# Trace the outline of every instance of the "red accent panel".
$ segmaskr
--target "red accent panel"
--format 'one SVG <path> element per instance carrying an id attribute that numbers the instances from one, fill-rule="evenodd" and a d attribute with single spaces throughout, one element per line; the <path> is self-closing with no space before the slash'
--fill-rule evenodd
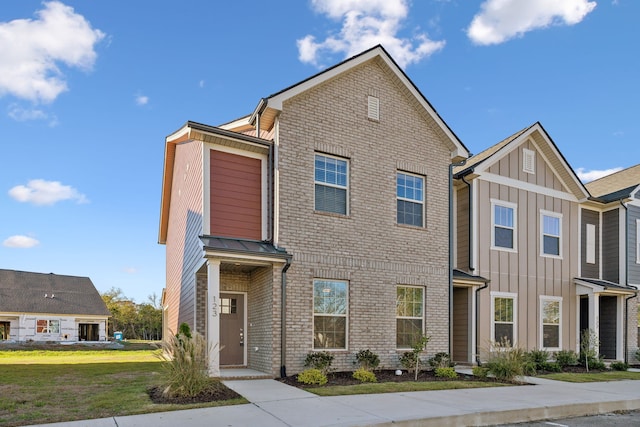
<path id="1" fill-rule="evenodd" d="M 261 225 L 262 215 L 261 202 L 262 198 L 261 189 L 261 160 L 220 151 L 210 150 L 210 186 L 211 190 L 210 205 L 210 234 L 215 236 L 261 240 L 262 229 Z"/>

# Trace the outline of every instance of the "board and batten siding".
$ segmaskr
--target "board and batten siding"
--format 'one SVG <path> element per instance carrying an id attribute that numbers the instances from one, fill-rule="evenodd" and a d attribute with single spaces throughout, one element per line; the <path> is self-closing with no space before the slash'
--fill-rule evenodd
<path id="1" fill-rule="evenodd" d="M 603 251 L 602 255 L 603 273 L 602 278 L 611 282 L 618 283 L 620 279 L 620 228 L 619 224 L 620 220 L 618 209 L 603 212 L 602 231 L 602 247 Z"/>
<path id="2" fill-rule="evenodd" d="M 175 333 L 178 329 L 178 325 L 185 322 L 195 329 L 196 272 L 202 263 L 202 244 L 199 238 L 203 231 L 203 214 L 202 210 L 203 202 L 203 147 L 200 141 L 188 141 L 177 145 L 176 147 L 166 245 L 166 257 L 167 267 L 166 286 L 167 326 L 170 331 Z"/>
<path id="3" fill-rule="evenodd" d="M 262 196 L 261 192 L 262 178 L 261 174 L 262 164 L 260 159 L 220 151 L 211 149 L 210 154 L 210 180 L 211 184 L 210 211 L 210 234 L 215 236 L 256 240 L 262 240 Z"/>
<path id="4" fill-rule="evenodd" d="M 580 226 L 581 240 L 581 277 L 600 279 L 600 240 L 598 236 L 600 235 L 600 227 L 599 212 L 587 209 L 581 209 L 581 215 L 582 221 Z M 587 263 L 587 225 L 589 224 L 595 226 L 595 263 Z"/>
<path id="5" fill-rule="evenodd" d="M 456 236 L 456 255 L 455 259 L 457 268 L 464 271 L 470 271 L 469 249 L 470 241 L 469 231 L 470 233 L 469 222 L 469 187 L 465 185 L 456 191 Z"/>
<path id="6" fill-rule="evenodd" d="M 640 260 L 640 255 L 638 252 L 638 242 L 637 238 L 638 234 L 637 225 L 640 218 L 640 207 L 631 205 L 629 205 L 627 212 L 627 224 L 628 254 L 627 258 L 628 272 L 628 283 L 637 285 L 640 284 L 640 263 L 637 262 Z"/>

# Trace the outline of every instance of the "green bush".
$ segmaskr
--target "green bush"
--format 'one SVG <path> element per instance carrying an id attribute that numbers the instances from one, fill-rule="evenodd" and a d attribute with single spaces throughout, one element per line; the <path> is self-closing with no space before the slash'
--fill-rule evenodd
<path id="1" fill-rule="evenodd" d="M 616 361 L 617 362 L 612 362 L 610 366 L 611 369 L 617 371 L 626 371 L 629 369 L 629 365 L 628 364 L 624 362 Z"/>
<path id="2" fill-rule="evenodd" d="M 636 360 L 640 361 L 640 348 L 636 351 L 635 356 Z"/>
<path id="3" fill-rule="evenodd" d="M 450 355 L 445 352 L 439 352 L 441 353 L 436 353 L 433 357 L 428 360 L 428 364 L 433 368 L 444 367 L 454 367 L 455 365 L 451 360 Z"/>
<path id="4" fill-rule="evenodd" d="M 309 385 L 322 385 L 326 384 L 328 380 L 326 375 L 320 370 L 315 368 L 311 368 L 304 371 L 298 374 L 297 378 L 298 382 Z"/>
<path id="5" fill-rule="evenodd" d="M 169 335 L 162 345 L 162 351 L 159 357 L 166 361 L 163 365 L 164 371 L 162 379 L 163 394 L 168 397 L 193 397 L 198 395 L 210 386 L 213 380 L 208 376 L 208 356 L 206 340 L 198 333 L 191 334 L 190 330 L 184 329 L 181 324 L 181 332 L 175 335 Z"/>
<path id="6" fill-rule="evenodd" d="M 540 370 L 541 370 L 548 372 L 562 372 L 562 366 L 557 362 L 545 362 L 545 363 L 541 365 Z"/>
<path id="7" fill-rule="evenodd" d="M 422 362 L 419 356 L 421 352 L 425 349 L 431 337 L 427 335 L 419 335 L 416 340 L 412 347 L 411 351 L 403 353 L 400 358 L 400 362 L 404 368 L 410 372 L 414 372 L 414 379 L 417 381 L 418 374 L 420 370 L 420 366 Z"/>
<path id="8" fill-rule="evenodd" d="M 458 375 L 455 370 L 454 367 L 439 367 L 435 368 L 435 376 L 441 378 L 445 378 L 454 379 L 458 377 Z"/>
<path id="9" fill-rule="evenodd" d="M 472 371 L 473 375 L 478 378 L 487 378 L 488 374 L 488 368 L 487 368 L 483 366 L 473 366 Z"/>
<path id="10" fill-rule="evenodd" d="M 518 347 L 512 347 L 507 340 L 503 340 L 499 343 L 494 344 L 494 351 L 491 352 L 488 360 L 485 365 L 488 369 L 490 373 L 494 375 L 497 379 L 511 381 L 517 377 L 525 375 L 526 352 Z"/>
<path id="11" fill-rule="evenodd" d="M 541 370 L 544 364 L 548 361 L 549 357 L 549 353 L 544 350 L 532 350 L 527 353 L 527 360 L 533 363 L 535 371 Z"/>
<path id="12" fill-rule="evenodd" d="M 356 353 L 356 359 L 360 366 L 360 367 L 370 371 L 375 369 L 379 366 L 380 362 L 379 356 L 368 349 L 366 350 L 362 350 Z"/>
<path id="13" fill-rule="evenodd" d="M 555 353 L 555 359 L 557 364 L 562 368 L 569 366 L 574 366 L 578 364 L 578 356 L 575 351 L 571 350 L 561 350 Z"/>
<path id="14" fill-rule="evenodd" d="M 416 360 L 418 357 L 416 353 L 409 351 L 407 351 L 402 354 L 399 359 L 402 366 L 405 369 L 410 373 L 414 372 L 414 371 L 416 367 Z"/>
<path id="15" fill-rule="evenodd" d="M 376 376 L 372 371 L 368 370 L 362 367 L 358 369 L 352 374 L 353 378 L 358 380 L 364 383 L 365 382 L 377 382 L 377 380 Z"/>
<path id="16" fill-rule="evenodd" d="M 306 367 L 320 370 L 325 376 L 329 373 L 331 369 L 331 365 L 333 361 L 334 357 L 331 353 L 325 352 L 312 352 L 307 354 L 304 362 L 304 366 Z"/>

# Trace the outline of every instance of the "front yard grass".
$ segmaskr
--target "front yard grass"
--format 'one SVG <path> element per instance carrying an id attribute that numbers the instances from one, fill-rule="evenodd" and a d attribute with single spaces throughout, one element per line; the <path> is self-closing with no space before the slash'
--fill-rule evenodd
<path id="1" fill-rule="evenodd" d="M 245 399 L 195 404 L 153 404 L 146 389 L 159 384 L 164 363 L 156 355 L 157 350 L 105 350 L 49 351 L 45 350 L 17 351 L 0 351 L 0 427 L 6 427 L 128 415 L 246 403 Z"/>
<path id="2" fill-rule="evenodd" d="M 597 371 L 599 372 L 579 373 L 574 372 L 552 373 L 540 375 L 541 378 L 553 380 L 578 383 L 597 382 L 627 380 L 640 380 L 640 372 L 620 371 Z"/>

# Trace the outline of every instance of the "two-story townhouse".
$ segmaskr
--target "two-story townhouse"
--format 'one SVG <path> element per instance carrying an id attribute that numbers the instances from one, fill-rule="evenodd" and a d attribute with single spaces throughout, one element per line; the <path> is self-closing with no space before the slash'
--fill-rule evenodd
<path id="1" fill-rule="evenodd" d="M 589 201 L 582 204 L 580 212 L 581 219 L 580 278 L 575 280 L 580 289 L 580 330 L 592 329 L 600 342 L 599 352 L 607 359 L 634 361 L 638 343 L 638 303 L 637 290 L 640 286 L 640 164 L 585 184 L 592 197 Z"/>
<path id="2" fill-rule="evenodd" d="M 472 324 L 470 348 L 475 350 L 475 361 L 484 361 L 493 345 L 504 340 L 525 349 L 544 349 L 550 351 L 565 349 L 577 349 L 579 332 L 578 291 L 573 279 L 578 277 L 579 251 L 579 221 L 580 203 L 586 201 L 589 194 L 541 124 L 535 123 L 469 159 L 467 163 L 454 169 L 456 187 L 455 196 L 456 242 L 454 248 L 456 268 L 469 275 L 489 278 L 488 286 L 455 287 L 453 304 L 454 360 L 456 355 L 456 319 L 465 318 Z"/>
<path id="3" fill-rule="evenodd" d="M 468 151 L 410 79 L 380 45 L 261 100 L 251 115 L 217 127 L 190 122 L 166 138 L 159 242 L 166 245 L 167 278 L 163 299 L 166 329 L 174 332 L 183 321 L 206 337 L 210 345 L 210 375 L 219 375 L 220 366 L 246 366 L 275 376 L 302 370 L 305 356 L 311 351 L 331 351 L 336 369 L 352 369 L 355 351 L 369 349 L 379 355 L 384 366 L 398 366 L 399 354 L 409 348 L 418 333 L 431 336 L 427 352 L 449 352 L 450 337 L 449 304 L 451 291 L 449 198 L 451 165 L 468 157 Z M 459 281 L 476 284 L 477 278 L 464 279 L 457 275 Z"/>

